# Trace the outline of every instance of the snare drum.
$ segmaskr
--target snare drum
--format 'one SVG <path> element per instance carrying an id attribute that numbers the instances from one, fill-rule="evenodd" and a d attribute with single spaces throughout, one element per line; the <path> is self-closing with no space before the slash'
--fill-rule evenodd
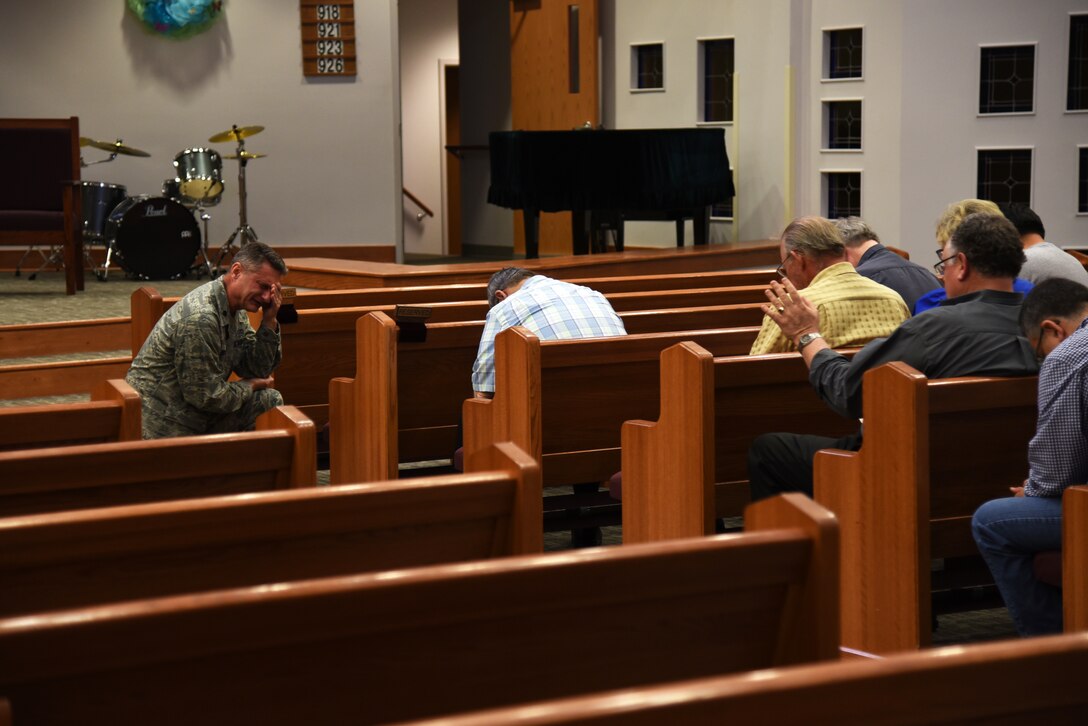
<path id="1" fill-rule="evenodd" d="M 103 240 L 106 222 L 114 208 L 126 198 L 127 191 L 125 186 L 93 181 L 81 181 L 81 197 L 83 228 L 83 239 L 98 241 Z"/>
<path id="2" fill-rule="evenodd" d="M 222 160 L 218 152 L 212 149 L 192 148 L 183 151 L 176 155 L 173 163 L 176 169 L 176 179 L 181 200 L 195 204 L 200 203 L 206 206 L 213 206 L 220 201 L 224 186 L 221 177 Z"/>
<path id="3" fill-rule="evenodd" d="M 170 279 L 186 274 L 192 266 L 200 248 L 201 238 L 199 227 L 191 211 L 175 201 L 161 197 L 128 197 L 113 210 L 106 224 L 106 236 L 126 271 L 147 279 Z"/>

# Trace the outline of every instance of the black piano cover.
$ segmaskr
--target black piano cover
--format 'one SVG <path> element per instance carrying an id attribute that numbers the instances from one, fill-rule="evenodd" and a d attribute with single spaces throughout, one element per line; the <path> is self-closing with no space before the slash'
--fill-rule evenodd
<path id="1" fill-rule="evenodd" d="M 673 129 L 538 131 L 491 132 L 490 139 L 491 180 L 487 202 L 510 209 L 536 209 L 547 212 L 570 210 L 663 210 L 696 208 L 724 202 L 735 193 L 724 141 L 724 128 L 685 128 Z"/>

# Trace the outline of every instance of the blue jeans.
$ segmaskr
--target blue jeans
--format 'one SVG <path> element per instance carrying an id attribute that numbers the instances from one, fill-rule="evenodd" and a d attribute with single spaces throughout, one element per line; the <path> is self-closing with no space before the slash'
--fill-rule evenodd
<path id="1" fill-rule="evenodd" d="M 1011 497 L 986 502 L 974 514 L 972 524 L 974 539 L 991 572 L 1020 635 L 1029 636 L 1062 632 L 1062 597 L 1060 589 L 1034 579 L 1033 556 L 1038 552 L 1062 549 L 1062 513 L 1060 497 Z"/>

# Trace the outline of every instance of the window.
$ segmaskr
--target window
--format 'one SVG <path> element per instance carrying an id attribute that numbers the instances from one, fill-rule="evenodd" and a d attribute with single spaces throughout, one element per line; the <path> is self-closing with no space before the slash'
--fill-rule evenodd
<path id="1" fill-rule="evenodd" d="M 632 89 L 641 90 L 664 90 L 663 51 L 663 43 L 652 43 L 632 46 Z"/>
<path id="2" fill-rule="evenodd" d="M 979 149 L 978 154 L 977 187 L 977 198 L 991 200 L 997 204 L 1014 203 L 1031 204 L 1032 149 L 1013 149 L 985 150 Z"/>
<path id="3" fill-rule="evenodd" d="M 854 171 L 849 172 L 824 172 L 824 180 L 827 212 L 826 217 L 830 219 L 835 219 L 839 217 L 861 216 L 861 173 Z"/>
<path id="4" fill-rule="evenodd" d="M 860 150 L 862 146 L 862 104 L 861 100 L 824 101 L 824 122 L 825 130 L 824 137 L 825 149 L 834 150 Z"/>
<path id="5" fill-rule="evenodd" d="M 733 122 L 733 83 L 734 61 L 734 39 L 718 39 L 699 41 L 699 52 L 702 70 L 701 81 L 701 122 Z"/>
<path id="6" fill-rule="evenodd" d="M 861 79 L 863 74 L 862 60 L 863 40 L 863 29 L 859 27 L 824 31 L 824 78 L 829 80 L 846 79 Z"/>
<path id="7" fill-rule="evenodd" d="M 1088 110 L 1088 15 L 1072 15 L 1070 21 L 1069 62 L 1067 81 L 1067 110 Z"/>
<path id="8" fill-rule="evenodd" d="M 1034 79 L 1035 45 L 982 47 L 981 54 L 979 98 L 979 114 L 1031 113 L 1034 109 Z"/>
<path id="9" fill-rule="evenodd" d="M 1088 147 L 1081 147 L 1078 149 L 1079 155 L 1078 194 L 1078 213 L 1083 214 L 1088 214 Z"/>

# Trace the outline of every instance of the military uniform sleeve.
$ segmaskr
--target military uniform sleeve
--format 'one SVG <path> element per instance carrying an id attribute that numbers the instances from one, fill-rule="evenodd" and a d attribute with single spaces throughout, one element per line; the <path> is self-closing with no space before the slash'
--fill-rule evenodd
<path id="1" fill-rule="evenodd" d="M 242 337 L 238 342 L 239 349 L 236 361 L 234 365 L 234 371 L 240 378 L 265 378 L 271 376 L 281 360 L 281 340 L 278 330 L 273 330 L 262 325 L 255 332 L 246 320 Z"/>
<path id="2" fill-rule="evenodd" d="M 201 411 L 218 414 L 229 413 L 239 410 L 252 397 L 253 392 L 249 384 L 241 381 L 229 382 L 230 368 L 228 360 L 228 351 L 223 350 L 217 329 L 201 322 L 197 317 L 180 323 L 174 362 L 182 396 L 188 404 Z"/>

